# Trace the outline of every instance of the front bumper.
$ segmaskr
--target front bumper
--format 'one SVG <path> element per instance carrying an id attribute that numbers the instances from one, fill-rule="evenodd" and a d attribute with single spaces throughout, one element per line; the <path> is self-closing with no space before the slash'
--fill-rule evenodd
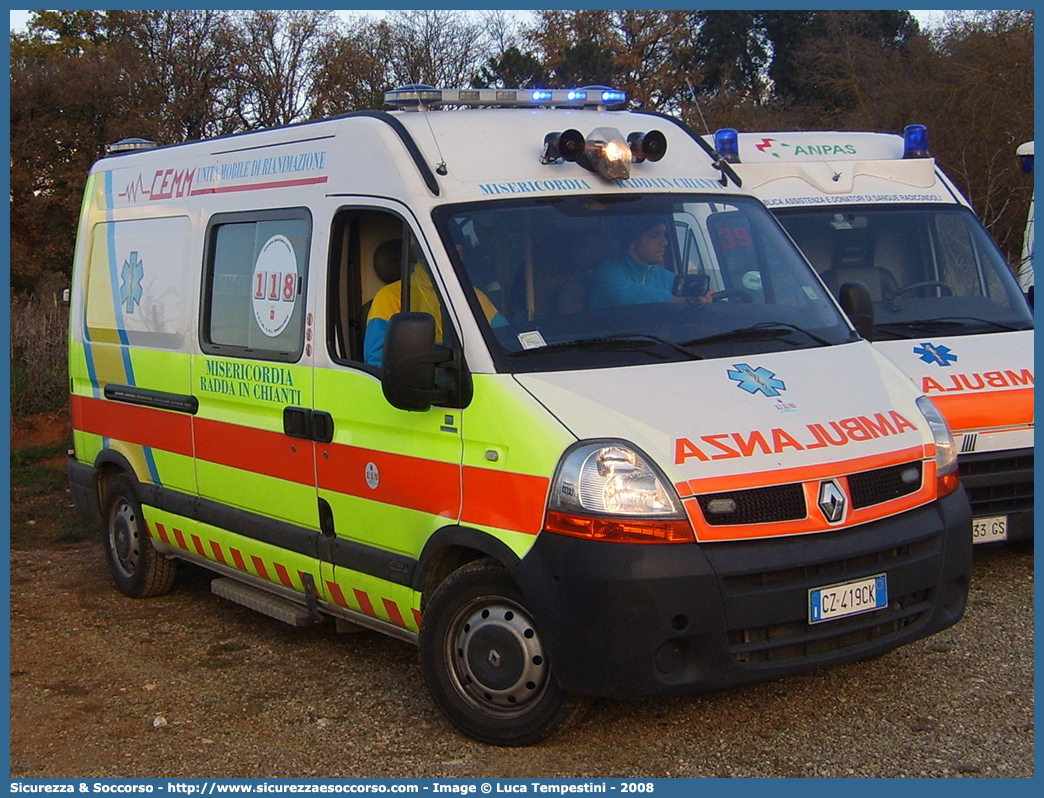
<path id="1" fill-rule="evenodd" d="M 962 488 L 942 500 L 896 517 L 834 533 L 735 543 L 642 545 L 603 543 L 543 533 L 514 572 L 548 651 L 560 686 L 570 693 L 607 697 L 641 697 L 716 689 L 772 679 L 879 654 L 952 626 L 964 613 L 972 568 L 971 510 Z M 889 606 L 875 612 L 810 626 L 808 622 L 808 589 L 882 573 L 887 573 Z"/>

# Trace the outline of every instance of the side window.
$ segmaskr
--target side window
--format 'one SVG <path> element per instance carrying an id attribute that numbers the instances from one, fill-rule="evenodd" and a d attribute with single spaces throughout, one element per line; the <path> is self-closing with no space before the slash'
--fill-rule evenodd
<path id="1" fill-rule="evenodd" d="M 305 295 L 311 223 L 306 210 L 284 210 L 216 216 L 210 221 L 204 278 L 200 334 L 201 348 L 208 353 L 292 362 L 299 359 L 302 351 Z"/>
<path id="2" fill-rule="evenodd" d="M 338 362 L 363 363 L 377 369 L 381 364 L 384 338 L 390 317 L 401 311 L 427 312 L 435 318 L 437 338 L 442 340 L 443 310 L 432 280 L 429 268 L 413 233 L 402 218 L 390 212 L 347 208 L 335 218 L 331 239 L 331 260 L 327 290 L 328 345 L 331 357 Z"/>

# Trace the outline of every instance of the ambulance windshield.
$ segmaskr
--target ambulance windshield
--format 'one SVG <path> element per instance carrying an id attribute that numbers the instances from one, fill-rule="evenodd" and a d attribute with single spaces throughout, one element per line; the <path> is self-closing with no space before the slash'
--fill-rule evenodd
<path id="1" fill-rule="evenodd" d="M 487 202 L 440 208 L 435 216 L 459 274 L 475 290 L 473 312 L 486 320 L 485 333 L 499 369 L 511 372 L 586 368 L 741 355 L 840 344 L 857 338 L 789 239 L 761 203 L 746 197 L 662 195 L 559 197 Z"/>
<path id="2" fill-rule="evenodd" d="M 876 339 L 917 338 L 929 333 L 959 335 L 1033 328 L 1032 316 L 1015 279 L 997 247 L 970 209 L 952 204 L 941 206 L 875 206 L 810 210 L 780 209 L 775 214 L 835 294 L 843 283 L 857 280 L 867 285 L 875 302 Z"/>

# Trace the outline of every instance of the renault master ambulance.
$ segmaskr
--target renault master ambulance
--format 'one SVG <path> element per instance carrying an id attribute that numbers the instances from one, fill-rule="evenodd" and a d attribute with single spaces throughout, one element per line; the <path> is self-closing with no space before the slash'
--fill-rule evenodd
<path id="1" fill-rule="evenodd" d="M 1011 269 L 968 203 L 930 155 L 925 126 L 910 125 L 902 135 L 857 132 L 739 133 L 728 128 L 715 134 L 716 145 L 751 190 L 767 204 L 833 292 L 838 293 L 845 283 L 860 282 L 869 289 L 873 303 L 873 321 L 866 333 L 877 349 L 894 361 L 935 404 L 946 418 L 959 446 L 960 472 L 974 511 L 973 536 L 976 543 L 1031 540 L 1033 532 L 1034 348 L 1032 315 Z"/>
<path id="2" fill-rule="evenodd" d="M 971 512 L 957 473 L 954 441 L 935 403 L 857 333 L 777 222 L 688 127 L 664 115 L 614 110 L 624 97 L 607 89 L 537 91 L 410 87 L 387 94 L 394 111 L 376 111 L 169 147 L 123 141 L 93 167 L 86 186 L 73 280 L 70 362 L 75 449 L 68 475 L 80 509 L 98 519 L 115 587 L 134 598 L 170 590 L 179 561 L 213 570 L 213 592 L 297 626 L 332 620 L 338 629 L 376 629 L 419 646 L 421 671 L 435 701 L 454 725 L 479 740 L 506 745 L 532 744 L 573 720 L 588 697 L 656 696 L 746 684 L 881 654 L 957 623 L 965 608 L 971 563 Z"/>

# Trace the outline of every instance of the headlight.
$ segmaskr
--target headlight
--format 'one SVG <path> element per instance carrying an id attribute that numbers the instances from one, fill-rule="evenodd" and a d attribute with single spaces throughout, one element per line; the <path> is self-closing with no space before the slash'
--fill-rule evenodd
<path id="1" fill-rule="evenodd" d="M 936 453 L 935 457 L 938 482 L 938 495 L 942 496 L 952 492 L 958 487 L 957 466 L 957 452 L 956 445 L 949 427 L 944 417 L 929 398 L 921 395 L 915 402 L 928 423 L 933 435 Z"/>
<path id="2" fill-rule="evenodd" d="M 554 533 L 586 538 L 622 542 L 694 542 L 692 528 L 670 483 L 652 463 L 632 446 L 619 441 L 584 442 L 567 451 L 558 468 L 551 492 L 545 529 Z"/>

